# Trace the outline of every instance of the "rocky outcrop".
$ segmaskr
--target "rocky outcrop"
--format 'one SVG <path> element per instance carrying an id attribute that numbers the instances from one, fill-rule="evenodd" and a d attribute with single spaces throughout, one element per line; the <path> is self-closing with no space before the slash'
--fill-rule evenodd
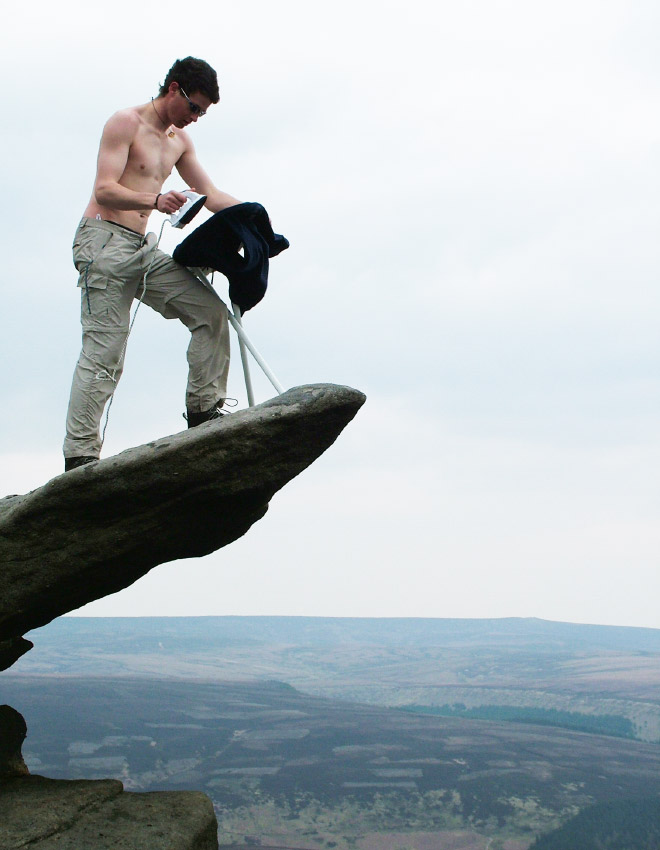
<path id="1" fill-rule="evenodd" d="M 0 706 L 0 850 L 19 850 L 25 848 L 48 850 L 150 850 L 157 848 L 172 850 L 217 850 L 217 822 L 210 798 L 200 792 L 125 793 L 119 780 L 54 780 L 30 774 L 20 751 L 26 735 L 26 725 L 22 716 L 10 706 Z"/>
<path id="2" fill-rule="evenodd" d="M 159 792 L 140 794 L 123 792 L 122 783 L 116 780 L 52 780 L 37 775 L 0 780 L 0 850 L 20 850 L 27 847 L 36 850 L 186 850 L 217 850 L 217 822 L 210 799 L 200 792 Z"/>
<path id="3" fill-rule="evenodd" d="M 0 669 L 5 669 L 30 647 L 21 635 L 85 604 L 129 586 L 160 562 L 205 555 L 241 537 L 266 512 L 270 498 L 328 448 L 364 402 L 364 394 L 350 388 L 323 384 L 298 387 L 262 404 L 65 473 L 27 495 L 7 497 L 0 501 Z"/>
<path id="4" fill-rule="evenodd" d="M 160 562 L 205 555 L 239 538 L 264 514 L 273 495 L 328 448 L 364 402 L 363 394 L 344 386 L 314 385 L 296 388 L 266 403 L 62 474 L 30 494 L 0 499 L 0 670 L 8 667 L 32 646 L 22 634 L 84 604 L 127 587 Z M 29 847 L 41 850 L 217 850 L 217 823 L 211 802 L 202 792 L 125 793 L 119 780 L 75 781 L 53 780 L 29 774 L 20 751 L 27 730 L 22 716 L 9 706 L 0 706 L 0 850 L 18 850 Z"/>
<path id="5" fill-rule="evenodd" d="M 5 777 L 27 775 L 28 771 L 22 756 L 22 745 L 28 732 L 25 721 L 21 714 L 8 705 L 0 705 L 0 782 Z"/>

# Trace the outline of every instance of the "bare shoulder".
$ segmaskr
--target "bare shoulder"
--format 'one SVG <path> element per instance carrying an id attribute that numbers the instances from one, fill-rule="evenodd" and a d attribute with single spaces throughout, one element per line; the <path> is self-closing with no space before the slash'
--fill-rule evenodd
<path id="1" fill-rule="evenodd" d="M 142 122 L 142 120 L 137 107 L 126 108 L 115 113 L 109 118 L 104 127 L 103 134 L 104 139 L 118 141 L 130 142 L 135 136 Z"/>

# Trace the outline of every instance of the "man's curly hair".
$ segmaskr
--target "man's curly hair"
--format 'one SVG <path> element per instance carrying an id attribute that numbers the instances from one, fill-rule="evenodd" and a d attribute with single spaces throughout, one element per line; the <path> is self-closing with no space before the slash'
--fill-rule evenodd
<path id="1" fill-rule="evenodd" d="M 184 59 L 177 59 L 170 69 L 159 91 L 159 96 L 166 95 L 171 83 L 176 82 L 183 88 L 188 95 L 194 92 L 198 92 L 204 95 L 215 105 L 220 99 L 216 72 L 208 63 L 203 60 L 192 57 L 188 57 Z"/>

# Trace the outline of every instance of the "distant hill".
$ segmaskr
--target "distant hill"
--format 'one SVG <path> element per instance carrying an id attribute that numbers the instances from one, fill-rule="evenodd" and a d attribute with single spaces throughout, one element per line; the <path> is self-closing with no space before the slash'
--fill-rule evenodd
<path id="1" fill-rule="evenodd" d="M 168 676 L 201 680 L 282 680 L 309 694 L 377 705 L 402 707 L 439 714 L 523 721 L 628 736 L 660 743 L 660 630 L 560 623 L 531 619 L 386 619 L 289 617 L 85 618 L 65 617 L 29 634 L 36 647 L 11 669 L 18 674 L 43 674 L 137 676 Z"/>
<path id="2" fill-rule="evenodd" d="M 30 633 L 29 637 L 38 644 L 46 640 L 73 640 L 107 644 L 108 639 L 116 648 L 136 640 L 160 639 L 164 636 L 176 635 L 177 641 L 219 645 L 288 643 L 296 645 L 327 646 L 342 644 L 362 644 L 392 647 L 465 646 L 485 643 L 504 646 L 521 645 L 534 648 L 563 647 L 572 651 L 593 649 L 660 653 L 660 629 L 608 626 L 555 622 L 532 618 L 466 619 L 400 618 L 349 618 L 224 616 L 220 617 L 145 617 L 128 618 L 64 617 Z"/>

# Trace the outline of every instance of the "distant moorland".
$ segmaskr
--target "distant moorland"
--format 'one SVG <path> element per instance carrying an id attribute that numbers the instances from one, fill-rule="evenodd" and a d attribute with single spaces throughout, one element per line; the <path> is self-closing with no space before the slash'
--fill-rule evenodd
<path id="1" fill-rule="evenodd" d="M 31 771 L 56 778 L 118 777 L 133 790 L 202 789 L 213 799 L 219 821 L 221 843 L 336 850 L 525 850 L 595 804 L 660 799 L 660 633 L 654 630 L 580 626 L 532 620 L 329 620 L 309 618 L 171 618 L 101 619 L 63 618 L 29 635 L 36 647 L 0 679 L 0 698 L 23 713 L 30 729 L 24 749 Z"/>
<path id="2" fill-rule="evenodd" d="M 465 620 L 272 617 L 130 618 L 80 618 L 66 617 L 30 634 L 36 646 L 11 672 L 157 676 L 219 680 L 282 679 L 305 693 L 378 705 L 415 708 L 453 715 L 541 723 L 627 736 L 660 743 L 660 630 L 557 623 L 533 619 Z"/>

